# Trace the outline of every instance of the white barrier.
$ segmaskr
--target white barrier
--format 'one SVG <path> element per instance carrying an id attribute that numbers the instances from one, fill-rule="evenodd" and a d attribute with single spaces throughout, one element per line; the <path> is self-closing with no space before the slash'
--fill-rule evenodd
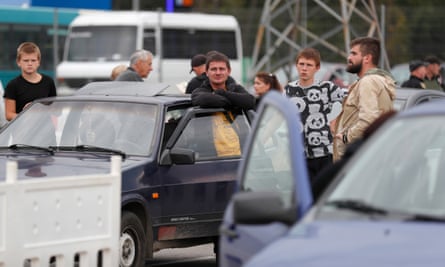
<path id="1" fill-rule="evenodd" d="M 81 266 L 88 266 L 92 267 L 101 266 L 119 266 L 120 212 L 121 188 L 121 157 L 113 156 L 111 160 L 111 169 L 110 174 L 102 174 L 49 178 L 39 178 L 24 180 L 17 180 L 17 162 L 9 161 L 7 165 L 6 182 L 0 184 L 0 267 L 41 266 Z"/>

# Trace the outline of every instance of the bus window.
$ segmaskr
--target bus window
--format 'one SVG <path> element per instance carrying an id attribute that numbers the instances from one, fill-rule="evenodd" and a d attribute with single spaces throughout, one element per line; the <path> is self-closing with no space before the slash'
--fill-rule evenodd
<path id="1" fill-rule="evenodd" d="M 129 64 L 129 58 L 134 51 L 141 48 L 151 51 L 154 55 L 153 62 L 153 70 L 146 80 L 152 82 L 164 82 L 174 84 L 185 84 L 191 77 L 189 70 L 191 57 L 198 53 L 206 53 L 213 50 L 219 51 L 229 56 L 231 67 L 231 76 L 238 81 L 242 82 L 242 46 L 240 29 L 235 17 L 227 15 L 180 13 L 171 13 L 144 11 L 109 11 L 100 13 L 100 17 L 95 12 L 80 14 L 70 25 L 70 31 L 63 60 L 57 67 L 58 95 L 71 94 L 80 87 L 91 81 L 101 81 L 108 80 L 113 67 L 119 64 Z M 161 40 L 156 39 L 161 36 Z"/>
<path id="2" fill-rule="evenodd" d="M 100 26 L 98 27 L 73 27 L 70 35 L 69 36 L 68 59 L 70 61 L 94 62 L 101 61 L 119 61 L 123 60 L 127 61 L 136 48 L 136 26 Z"/>
<path id="3" fill-rule="evenodd" d="M 214 50 L 219 51 L 227 55 L 231 59 L 237 59 L 236 36 L 235 31 L 211 31 L 207 30 L 183 29 L 164 29 L 162 34 L 163 38 L 163 57 L 167 59 L 175 59 L 173 58 L 188 59 L 198 53 L 205 53 Z M 179 46 L 176 44 L 182 44 Z"/>
<path id="4" fill-rule="evenodd" d="M 155 55 L 156 50 L 155 39 L 155 33 L 153 29 L 144 29 L 143 44 L 143 49 L 150 51 Z"/>

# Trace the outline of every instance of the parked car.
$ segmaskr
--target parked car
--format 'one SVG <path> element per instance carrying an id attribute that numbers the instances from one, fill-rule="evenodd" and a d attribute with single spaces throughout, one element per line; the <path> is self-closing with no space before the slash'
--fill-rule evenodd
<path id="1" fill-rule="evenodd" d="M 422 89 L 400 88 L 396 88 L 396 97 L 394 101 L 394 108 L 399 111 L 424 103 L 431 101 L 440 99 L 445 97 L 445 92 L 437 90 L 427 89 Z"/>
<path id="2" fill-rule="evenodd" d="M 410 73 L 409 68 L 409 64 L 407 63 L 399 63 L 401 64 L 394 65 L 391 69 L 390 71 L 396 81 L 397 85 L 400 87 L 402 83 L 409 79 Z"/>
<path id="3" fill-rule="evenodd" d="M 401 112 L 377 130 L 340 171 L 316 203 L 309 209 L 311 194 L 305 169 L 301 143 L 289 132 L 298 121 L 293 115 L 297 110 L 282 97 L 268 94 L 258 112 L 258 118 L 254 124 L 238 174 L 238 186 L 226 211 L 221 231 L 221 241 L 220 266 L 244 266 L 248 267 L 277 266 L 356 266 L 360 265 L 375 266 L 441 266 L 445 259 L 443 255 L 445 227 L 445 127 L 442 122 L 445 118 L 445 100 L 440 100 L 416 106 Z M 265 151 L 281 147 L 278 143 L 287 145 L 279 155 L 280 169 L 270 163 L 277 159 Z M 281 130 L 270 133 L 268 118 L 270 114 L 278 116 Z M 260 144 L 270 136 L 274 140 L 268 147 Z M 263 171 L 259 172 L 257 163 L 260 159 Z M 279 134 L 281 141 L 273 136 L 274 132 Z"/>
<path id="4" fill-rule="evenodd" d="M 220 267 L 237 266 L 242 266 L 249 258 L 271 242 L 287 233 L 290 225 L 296 222 L 312 205 L 312 198 L 309 180 L 307 173 L 300 127 L 299 113 L 296 105 L 277 92 L 270 92 L 263 98 L 257 113 L 250 137 L 247 142 L 242 161 L 239 167 L 238 176 L 237 190 L 226 210 L 220 232 L 220 245 L 218 259 Z"/>
<path id="5" fill-rule="evenodd" d="M 236 154 L 218 155 L 215 150 L 211 125 L 213 119 L 221 114 L 229 116 L 228 111 L 221 109 L 201 109 L 191 105 L 190 95 L 181 94 L 175 85 L 127 82 L 99 82 L 88 84 L 74 95 L 38 100 L 0 131 L 0 169 L 4 168 L 6 160 L 17 160 L 19 167 L 18 179 L 34 179 L 38 177 L 77 175 L 92 173 L 108 173 L 111 154 L 122 156 L 122 185 L 120 255 L 120 266 L 143 266 L 146 258 L 153 257 L 153 251 L 165 248 L 188 246 L 213 242 L 217 237 L 224 210 L 235 186 L 235 175 L 241 156 Z M 250 118 L 245 114 L 232 112 L 233 117 L 225 126 L 235 128 L 241 147 L 250 128 Z M 91 223 L 99 223 L 100 219 L 91 214 Z"/>

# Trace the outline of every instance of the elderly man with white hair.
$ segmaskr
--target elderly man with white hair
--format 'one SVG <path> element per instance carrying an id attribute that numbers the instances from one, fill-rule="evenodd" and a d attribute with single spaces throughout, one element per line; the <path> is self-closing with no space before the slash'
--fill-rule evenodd
<path id="1" fill-rule="evenodd" d="M 147 78 L 149 74 L 153 69 L 152 64 L 153 59 L 153 55 L 150 51 L 144 50 L 138 50 L 132 54 L 130 58 L 130 66 L 124 71 L 117 76 L 116 81 L 143 81 L 143 79 Z"/>

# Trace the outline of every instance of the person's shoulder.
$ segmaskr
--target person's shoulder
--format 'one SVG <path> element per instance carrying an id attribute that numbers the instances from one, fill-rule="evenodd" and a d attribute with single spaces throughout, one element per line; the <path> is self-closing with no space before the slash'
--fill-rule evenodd
<path id="1" fill-rule="evenodd" d="M 401 85 L 401 87 L 409 87 L 410 81 L 411 80 L 408 80 L 404 81 Z"/>
<path id="2" fill-rule="evenodd" d="M 238 83 L 234 82 L 232 83 L 228 82 L 227 85 L 227 89 L 228 87 L 229 91 L 245 91 L 247 92 L 245 88 L 245 87 Z"/>
<path id="3" fill-rule="evenodd" d="M 43 77 L 41 78 L 47 79 L 51 79 L 52 80 L 54 79 L 50 76 L 44 73 L 38 73 Z"/>
<path id="4" fill-rule="evenodd" d="M 336 86 L 335 83 L 329 80 L 321 80 L 317 82 L 319 83 L 317 84 L 328 86 Z"/>
<path id="5" fill-rule="evenodd" d="M 290 81 L 284 86 L 289 87 L 300 87 L 299 80 L 293 80 L 295 81 Z"/>
<path id="6" fill-rule="evenodd" d="M 16 85 L 24 82 L 26 80 L 20 75 L 17 76 L 13 78 L 7 83 L 5 88 L 8 88 L 16 86 Z"/>
<path id="7" fill-rule="evenodd" d="M 201 75 L 194 76 L 190 81 L 191 82 L 197 82 L 202 83 L 204 81 L 208 79 L 206 75 L 205 74 L 201 74 Z"/>
<path id="8" fill-rule="evenodd" d="M 203 73 L 195 77 L 199 78 L 197 79 L 207 80 L 208 78 L 207 74 L 204 72 Z M 230 79 L 230 76 L 229 77 Z"/>
<path id="9" fill-rule="evenodd" d="M 42 81 L 45 81 L 54 83 L 54 79 L 50 76 L 43 73 L 40 73 L 40 74 L 42 77 Z"/>
<path id="10" fill-rule="evenodd" d="M 138 81 L 143 79 L 134 71 L 128 68 L 128 69 L 119 74 L 116 78 L 116 81 Z"/>

